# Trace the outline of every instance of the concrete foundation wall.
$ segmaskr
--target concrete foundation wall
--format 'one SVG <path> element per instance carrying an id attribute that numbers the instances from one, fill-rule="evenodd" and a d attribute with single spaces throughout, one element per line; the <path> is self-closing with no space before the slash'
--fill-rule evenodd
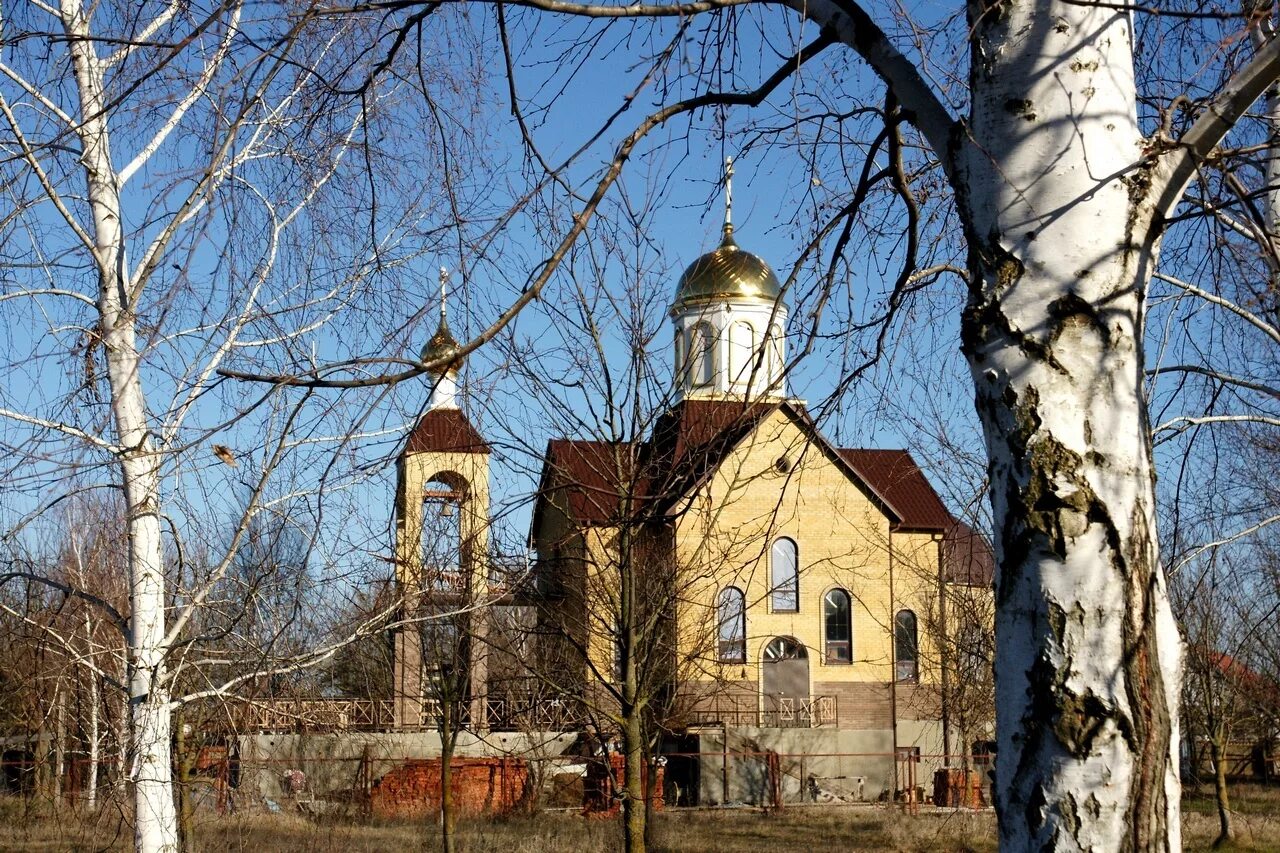
<path id="1" fill-rule="evenodd" d="M 943 750 L 942 724 L 937 720 L 920 720 L 900 719 L 898 723 L 898 742 L 900 747 L 916 747 L 922 757 L 916 766 L 916 785 L 924 788 L 926 795 L 932 790 L 934 773 L 945 766 L 942 756 Z M 958 767 L 958 761 L 953 761 Z M 907 780 L 903 780 L 904 787 Z"/>
<path id="2" fill-rule="evenodd" d="M 436 758 L 441 755 L 441 741 L 437 732 L 409 733 L 279 734 L 246 735 L 238 737 L 239 757 L 239 790 L 249 795 L 277 801 L 293 795 L 284 779 L 289 771 L 300 770 L 306 779 L 302 794 L 319 799 L 340 799 L 362 783 L 361 774 L 367 772 L 367 781 L 376 781 L 408 759 Z M 560 755 L 578 739 L 575 733 L 549 732 L 545 733 L 491 733 L 481 737 L 468 733 L 460 733 L 455 751 L 457 757 L 503 757 L 542 758 Z M 361 758 L 367 756 L 369 761 L 363 771 Z"/>
<path id="3" fill-rule="evenodd" d="M 699 802 L 707 806 L 726 803 L 764 804 L 770 792 L 768 761 L 765 755 L 736 756 L 732 753 L 779 752 L 783 799 L 789 802 L 841 802 L 874 801 L 884 793 L 891 793 L 894 786 L 893 733 L 891 729 L 858 730 L 728 727 L 728 759 L 724 758 L 725 740 L 723 731 L 705 730 L 699 734 Z"/>

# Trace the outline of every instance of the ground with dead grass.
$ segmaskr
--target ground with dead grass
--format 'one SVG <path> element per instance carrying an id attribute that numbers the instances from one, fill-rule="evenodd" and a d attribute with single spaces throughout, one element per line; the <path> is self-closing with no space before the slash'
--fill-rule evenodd
<path id="1" fill-rule="evenodd" d="M 743 853 L 774 849 L 810 853 L 857 851 L 979 852 L 996 850 L 993 814 L 922 809 L 915 817 L 884 806 L 804 806 L 769 815 L 755 809 L 669 811 L 658 816 L 655 850 L 670 853 Z M 379 824 L 282 814 L 198 815 L 196 824 L 198 848 L 203 851 L 244 851 L 248 853 L 340 853 L 439 849 L 434 824 Z M 555 853 L 619 849 L 620 829 L 617 820 L 585 819 L 573 813 L 553 812 L 535 816 L 486 821 L 466 821 L 460 826 L 461 853 Z M 0 800 L 0 851 L 127 851 L 131 841 L 129 825 L 118 811 L 104 810 L 94 818 L 66 812 L 56 816 L 26 800 Z M 1243 786 L 1235 792 L 1239 840 L 1228 851 L 1280 851 L 1280 789 Z M 1188 792 L 1184 812 L 1184 844 L 1189 851 L 1208 850 L 1217 830 L 1216 812 L 1209 793 Z"/>

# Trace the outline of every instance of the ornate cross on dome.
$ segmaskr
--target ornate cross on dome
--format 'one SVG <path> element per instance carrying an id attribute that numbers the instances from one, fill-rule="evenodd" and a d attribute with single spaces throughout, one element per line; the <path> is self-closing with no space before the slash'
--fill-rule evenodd
<path id="1" fill-rule="evenodd" d="M 447 305 L 446 301 L 447 293 L 447 286 L 449 279 L 449 273 L 446 267 L 442 266 L 439 269 L 440 305 L 440 311 L 441 323 L 444 324 L 447 320 Z"/>

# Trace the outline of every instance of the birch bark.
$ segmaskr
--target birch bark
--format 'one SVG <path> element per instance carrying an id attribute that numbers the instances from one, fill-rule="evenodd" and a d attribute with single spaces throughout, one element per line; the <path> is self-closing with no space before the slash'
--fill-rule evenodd
<path id="1" fill-rule="evenodd" d="M 88 741 L 87 759 L 88 763 L 85 792 L 86 809 L 91 813 L 97 810 L 97 790 L 99 767 L 101 761 L 100 688 L 100 679 L 95 672 L 89 675 L 89 716 L 87 737 Z M 87 609 L 84 616 L 86 640 L 86 656 L 93 656 L 93 634 L 91 617 Z"/>
<path id="2" fill-rule="evenodd" d="M 1271 244 L 1262 248 L 1271 271 L 1269 286 L 1269 307 L 1273 317 L 1280 315 L 1280 219 L 1280 86 L 1274 85 L 1267 89 L 1262 110 L 1267 133 L 1265 214 L 1266 237 Z M 1251 14 L 1250 35 L 1255 50 L 1261 50 L 1275 35 L 1274 8 L 1271 3 L 1246 3 L 1246 11 Z"/>
<path id="3" fill-rule="evenodd" d="M 1158 560 L 1151 453 L 1143 387 L 1143 298 L 1158 252 L 1137 110 L 1130 17 L 1113 9 L 1049 0 L 971 5 L 971 117 L 954 184 L 967 233 L 972 284 L 961 330 L 987 444 L 999 570 L 996 581 L 997 792 L 1001 845 L 1007 849 L 1180 850 L 1176 701 L 1180 675 L 1180 642 Z"/>
<path id="4" fill-rule="evenodd" d="M 135 850 L 164 853 L 177 850 L 176 816 L 172 786 L 169 701 L 163 684 L 165 623 L 163 566 L 159 512 L 159 457 L 153 444 L 141 378 L 141 362 L 137 348 L 134 306 L 127 285 L 118 176 L 112 163 L 106 114 L 103 67 L 90 34 L 85 11 L 79 0 L 62 0 L 59 9 L 70 52 L 81 119 L 74 129 L 80 141 L 92 226 L 92 252 L 99 280 L 98 295 L 99 332 L 107 366 L 112 413 L 117 433 L 127 520 L 131 618 L 129 690 L 131 763 L 129 773 L 135 800 Z"/>

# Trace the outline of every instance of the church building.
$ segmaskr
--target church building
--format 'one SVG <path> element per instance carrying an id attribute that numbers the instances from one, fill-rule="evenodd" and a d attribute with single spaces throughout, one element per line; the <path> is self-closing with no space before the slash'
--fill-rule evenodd
<path id="1" fill-rule="evenodd" d="M 679 280 L 671 303 L 673 388 L 646 436 L 630 442 L 554 439 L 547 446 L 529 537 L 536 558 L 529 581 L 516 598 L 536 615 L 528 664 L 539 683 L 554 683 L 565 698 L 583 702 L 585 719 L 607 718 L 627 666 L 663 731 L 693 734 L 693 751 L 707 751 L 707 732 L 721 731 L 721 749 L 788 748 L 781 734 L 826 729 L 828 752 L 921 756 L 920 779 L 990 736 L 987 721 L 953 710 L 966 654 L 957 638 L 990 633 L 992 557 L 986 539 L 952 516 L 907 450 L 834 446 L 788 389 L 787 308 L 780 282 L 765 260 L 739 247 L 727 207 L 722 242 L 690 265 Z M 439 363 L 432 405 L 414 429 L 401 462 L 397 544 L 402 584 L 465 602 L 486 602 L 485 551 L 489 448 L 459 408 L 452 392 L 457 365 L 446 360 L 453 343 L 443 321 L 422 357 Z M 426 581 L 415 567 L 427 564 L 424 517 L 449 507 L 459 522 L 455 574 Z M 397 713 L 407 724 L 421 717 L 424 678 L 421 642 L 403 631 L 397 646 Z M 501 687 L 487 673 L 481 643 L 471 642 L 467 655 L 474 722 L 498 726 Z"/>

